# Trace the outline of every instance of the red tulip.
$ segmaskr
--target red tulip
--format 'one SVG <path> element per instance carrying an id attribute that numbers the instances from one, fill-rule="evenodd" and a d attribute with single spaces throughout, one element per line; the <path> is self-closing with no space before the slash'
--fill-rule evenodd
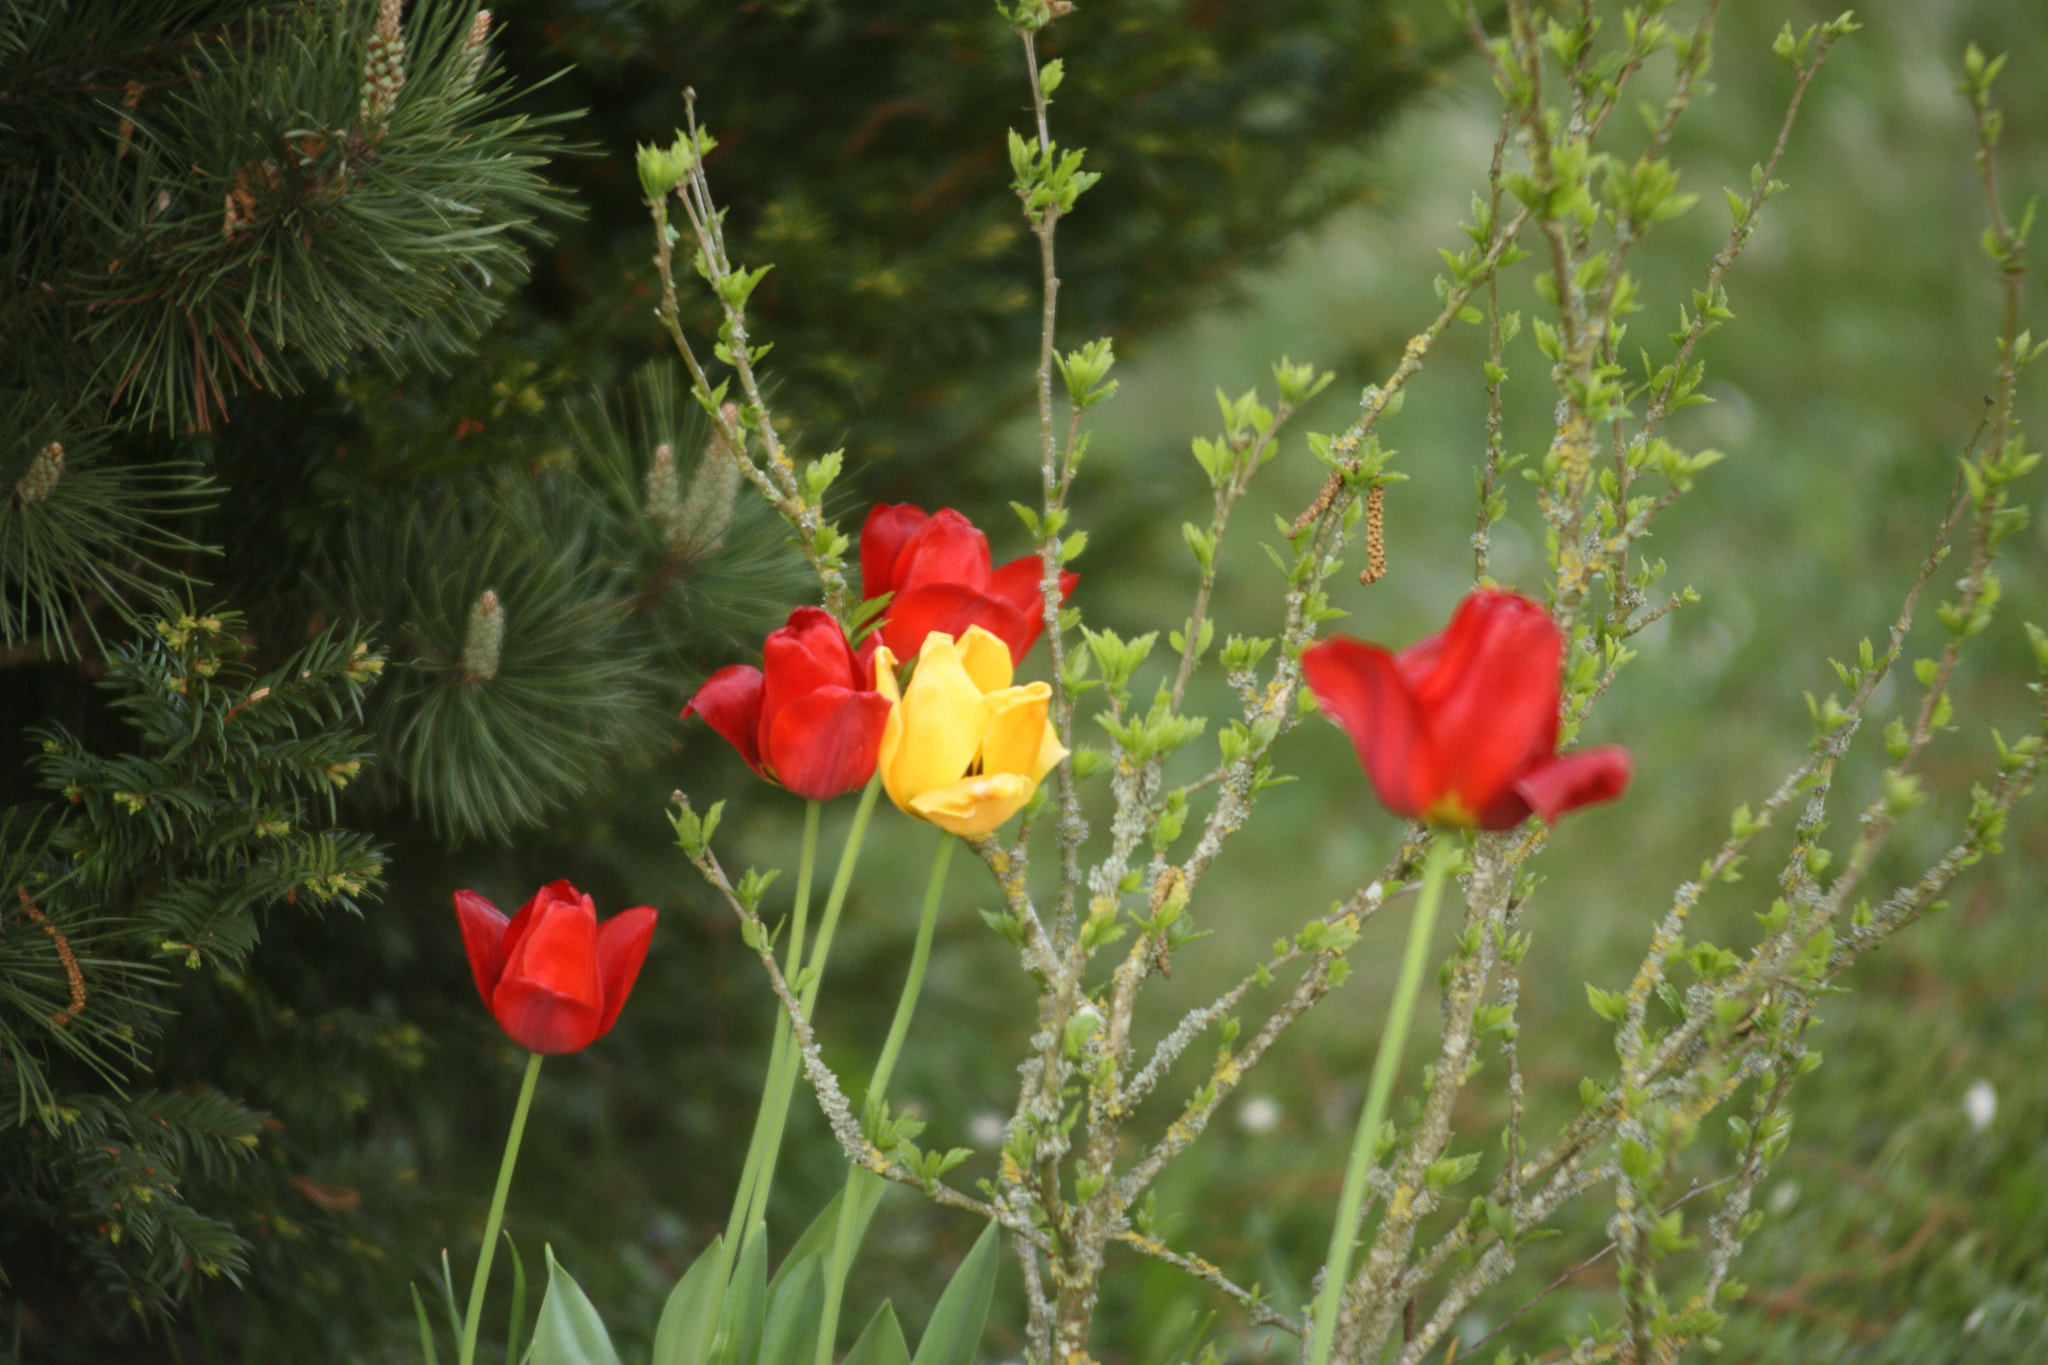
<path id="1" fill-rule="evenodd" d="M 1561 636 L 1540 605 L 1515 593 L 1484 589 L 1463 600 L 1447 630 L 1394 655 L 1374 645 L 1340 635 L 1303 652 L 1303 673 L 1322 710 L 1350 735 L 1381 801 L 1396 814 L 1447 825 L 1504 831 L 1535 812 L 1549 822 L 1572 809 L 1621 796 L 1632 773 L 1627 750 L 1612 745 L 1557 755 Z"/>
<path id="2" fill-rule="evenodd" d="M 873 773 L 890 702 L 871 686 L 871 670 L 861 665 L 837 620 L 820 608 L 796 608 L 785 625 L 767 636 L 762 668 L 733 664 L 710 675 L 681 714 L 684 720 L 697 713 L 734 746 L 757 774 L 809 799 L 826 800 L 865 784 Z"/>
<path id="3" fill-rule="evenodd" d="M 454 905 L 480 996 L 512 1040 L 533 1052 L 548 1054 L 580 1051 L 611 1030 L 642 965 L 655 924 L 656 910 L 643 906 L 623 911 L 599 925 L 592 899 L 560 879 L 541 888 L 509 921 L 490 901 L 468 889 L 455 892 Z"/>
<path id="4" fill-rule="evenodd" d="M 860 548 L 864 597 L 871 599 L 893 592 L 877 634 L 898 658 L 916 658 L 927 635 L 936 632 L 963 639 L 969 626 L 979 625 L 1002 640 L 1010 649 L 1013 664 L 1019 663 L 1043 630 L 1042 561 L 1031 554 L 992 569 L 987 537 L 960 513 L 948 508 L 931 515 L 912 505 L 878 504 L 870 513 L 862 529 Z M 1059 579 L 1062 602 L 1078 580 L 1078 575 L 1062 571 Z"/>

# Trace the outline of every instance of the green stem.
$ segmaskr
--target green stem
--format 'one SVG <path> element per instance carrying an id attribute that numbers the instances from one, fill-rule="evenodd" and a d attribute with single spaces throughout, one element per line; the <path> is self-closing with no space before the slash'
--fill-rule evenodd
<path id="1" fill-rule="evenodd" d="M 1357 1226 L 1376 1147 L 1425 966 L 1443 885 L 1460 852 L 1449 838 L 1439 832 L 1427 856 L 1401 971 L 1370 1077 L 1366 1099 L 1353 1142 L 1330 1239 L 1322 1290 L 1316 1301 L 1312 1339 L 1311 1365 L 1328 1365 L 1333 1350 L 1335 1325 L 1357 1238 Z"/>
<path id="2" fill-rule="evenodd" d="M 542 1053 L 532 1053 L 526 1068 L 507 1139 L 496 1185 L 488 1214 L 465 1318 L 459 1365 L 473 1365 L 486 1287 L 517 1157 L 542 1061 Z"/>
<path id="3" fill-rule="evenodd" d="M 887 1038 L 866 1094 L 867 1106 L 877 1110 L 882 1103 L 920 994 L 935 930 L 938 909 L 953 848 L 958 841 L 952 834 L 944 834 L 932 866 L 907 976 Z M 853 1253 L 861 1183 L 879 1178 L 871 1172 L 857 1166 L 851 1169 L 841 1197 L 839 1215 L 824 1286 L 825 1296 L 821 1312 L 816 1365 L 832 1365 L 844 1285 Z"/>
<path id="4" fill-rule="evenodd" d="M 763 1170 L 771 1163 L 770 1147 L 778 1142 L 786 1118 L 788 1097 L 772 1083 L 764 1086 L 727 1230 L 726 1245 L 735 1247 L 756 1214 L 756 1204 L 765 1204 L 765 1192 L 761 1190 Z M 811 885 L 813 879 L 821 809 L 819 800 L 807 800 L 790 936 L 783 973 L 786 980 L 793 980 L 802 969 Z M 786 1014 L 777 1009 L 768 1073 L 771 1078 L 781 1075 L 790 1051 L 791 1026 Z"/>
<path id="5" fill-rule="evenodd" d="M 884 1097 L 920 994 L 933 940 L 938 909 L 951 855 L 958 841 L 951 834 L 944 834 L 931 869 L 907 978 L 883 1050 L 868 1088 L 868 1103 L 878 1104 Z"/>
<path id="6" fill-rule="evenodd" d="M 866 829 L 881 787 L 877 776 L 865 788 L 842 850 L 816 938 L 809 953 L 810 980 L 800 988 L 800 1002 L 805 1019 L 811 1020 L 839 919 L 864 840 Z M 793 1042 L 791 1024 L 785 1013 L 780 1016 L 777 1038 L 779 1049 L 771 1055 L 769 1093 L 777 1097 L 773 1119 L 764 1142 L 762 1159 L 755 1175 L 754 1192 L 748 1227 L 764 1220 L 788 1115 L 800 1072 L 801 1057 Z"/>

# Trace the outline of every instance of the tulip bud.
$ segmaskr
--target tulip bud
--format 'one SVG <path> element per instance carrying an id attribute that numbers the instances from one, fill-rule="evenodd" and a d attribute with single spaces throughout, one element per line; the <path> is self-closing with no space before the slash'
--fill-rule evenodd
<path id="1" fill-rule="evenodd" d="M 505 625 L 503 612 L 496 592 L 487 589 L 479 597 L 470 612 L 461 662 L 462 679 L 472 687 L 494 678 L 499 667 Z"/>

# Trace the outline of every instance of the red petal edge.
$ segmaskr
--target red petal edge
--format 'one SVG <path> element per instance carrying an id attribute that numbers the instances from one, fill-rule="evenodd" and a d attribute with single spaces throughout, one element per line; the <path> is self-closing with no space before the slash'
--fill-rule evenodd
<path id="1" fill-rule="evenodd" d="M 1415 700 L 1408 691 L 1395 658 L 1381 647 L 1339 635 L 1303 652 L 1302 671 L 1321 709 L 1351 737 L 1381 802 L 1397 815 L 1418 817 L 1442 794 L 1437 764 Z"/>
<path id="2" fill-rule="evenodd" d="M 510 920 L 489 901 L 475 892 L 465 889 L 454 892 L 454 905 L 465 948 L 480 995 L 488 1008 L 495 987 L 503 971 L 505 960 L 504 941 Z"/>
<path id="3" fill-rule="evenodd" d="M 1556 756 L 1532 766 L 1513 785 L 1513 789 L 1548 823 L 1579 807 L 1614 800 L 1624 793 L 1632 776 L 1632 758 L 1622 746 L 1600 746 Z"/>
<path id="4" fill-rule="evenodd" d="M 658 914 L 653 908 L 642 906 L 622 911 L 599 926 L 596 937 L 597 970 L 603 994 L 603 1012 L 593 1041 L 610 1031 L 634 985 L 648 949 Z"/>
<path id="5" fill-rule="evenodd" d="M 1024 621 L 1025 631 L 1020 647 L 1013 649 L 1013 663 L 1019 662 L 1043 632 L 1044 625 L 1042 592 L 1042 562 L 1038 556 L 1026 555 L 1000 566 L 991 575 L 989 594 L 1009 601 L 1017 607 Z M 1079 574 L 1063 570 L 1059 576 L 1060 599 L 1063 605 L 1078 582 Z"/>
<path id="6" fill-rule="evenodd" d="M 760 670 L 749 665 L 731 665 L 715 671 L 701 686 L 680 714 L 685 721 L 694 714 L 700 716 L 722 737 L 731 743 L 757 775 L 767 777 L 762 766 L 759 739 L 760 720 L 764 689 L 764 678 Z"/>
<path id="7" fill-rule="evenodd" d="M 942 632 L 958 639 L 973 625 L 979 625 L 1003 640 L 1010 649 L 1013 663 L 1021 658 L 1029 642 L 1026 615 L 1008 600 L 988 595 L 961 584 L 937 583 L 908 589 L 891 604 L 886 621 L 877 633 L 900 661 L 917 657 L 929 633 Z"/>
<path id="8" fill-rule="evenodd" d="M 895 563 L 903 547 L 930 517 L 922 509 L 910 504 L 876 504 L 865 520 L 860 537 L 860 553 L 864 599 L 871 599 L 892 590 Z"/>

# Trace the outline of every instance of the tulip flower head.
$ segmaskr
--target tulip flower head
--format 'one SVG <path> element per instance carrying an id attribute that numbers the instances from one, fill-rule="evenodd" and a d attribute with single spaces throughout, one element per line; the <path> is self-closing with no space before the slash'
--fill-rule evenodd
<path id="1" fill-rule="evenodd" d="M 656 921 L 656 910 L 643 906 L 625 910 L 599 925 L 591 898 L 560 879 L 541 888 L 509 921 L 490 901 L 468 889 L 455 892 L 454 904 L 476 984 L 486 1005 L 513 1041 L 535 1053 L 552 1054 L 580 1051 L 611 1030 L 642 965 Z"/>
<path id="2" fill-rule="evenodd" d="M 860 548 L 864 598 L 892 594 L 878 631 L 882 643 L 900 658 L 917 657 L 928 635 L 937 632 L 962 640 L 970 626 L 979 626 L 1008 645 L 1012 664 L 1019 663 L 1043 629 L 1042 561 L 1030 554 L 994 568 L 986 535 L 959 512 L 947 508 L 931 515 L 913 505 L 880 504 L 871 511 L 862 528 Z M 1078 580 L 1078 575 L 1062 572 L 1059 582 L 1062 602 Z"/>
<path id="3" fill-rule="evenodd" d="M 761 668 L 733 664 L 709 676 L 682 712 L 683 719 L 698 714 L 737 749 L 745 761 L 759 775 L 811 800 L 826 800 L 865 784 L 872 775 L 890 699 L 865 686 L 865 671 L 836 620 L 820 608 L 795 609 L 784 626 L 768 634 Z"/>
<path id="4" fill-rule="evenodd" d="M 1629 754 L 1616 745 L 1556 754 L 1563 638 L 1540 605 L 1515 593 L 1483 589 L 1464 598 L 1446 631 L 1396 653 L 1341 635 L 1303 652 L 1303 673 L 1321 709 L 1350 735 L 1381 802 L 1398 815 L 1450 826 L 1505 831 L 1535 812 L 1550 822 L 1572 809 L 1621 796 L 1632 774 Z"/>
<path id="5" fill-rule="evenodd" d="M 980 626 L 970 626 L 959 641 L 941 631 L 926 635 L 909 685 L 898 694 L 896 657 L 886 644 L 875 652 L 876 688 L 898 703 L 890 712 L 881 738 L 879 768 L 885 791 L 901 810 L 958 835 L 988 834 L 1024 806 L 1041 779 L 1068 754 L 1047 718 L 1050 690 L 1044 681 L 1012 687 L 1012 654 L 1004 641 Z"/>

